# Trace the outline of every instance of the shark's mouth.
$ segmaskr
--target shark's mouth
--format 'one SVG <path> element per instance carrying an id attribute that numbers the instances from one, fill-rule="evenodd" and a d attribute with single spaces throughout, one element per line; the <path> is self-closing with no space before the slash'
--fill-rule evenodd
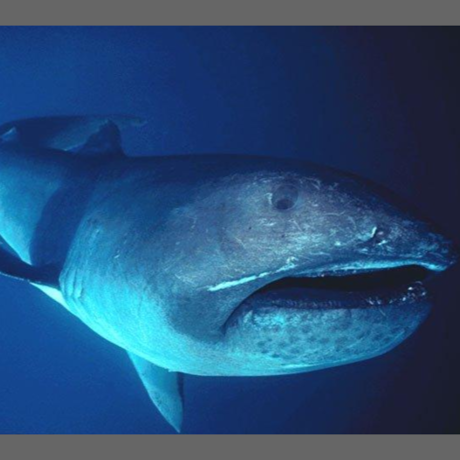
<path id="1" fill-rule="evenodd" d="M 425 286 L 427 280 L 434 272 L 420 266 L 410 265 L 399 267 L 368 270 L 359 272 L 355 271 L 341 270 L 333 272 L 326 272 L 313 276 L 303 276 L 286 277 L 267 284 L 253 293 L 242 302 L 233 313 L 232 317 L 246 311 L 256 309 L 260 307 L 271 308 L 306 309 L 310 310 L 323 309 L 383 308 L 387 306 L 401 305 L 418 301 L 428 296 L 428 292 Z"/>

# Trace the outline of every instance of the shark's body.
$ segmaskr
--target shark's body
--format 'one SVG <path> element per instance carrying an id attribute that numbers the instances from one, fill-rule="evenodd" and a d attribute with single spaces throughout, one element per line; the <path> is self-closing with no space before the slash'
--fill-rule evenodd
<path id="1" fill-rule="evenodd" d="M 451 244 L 428 224 L 396 204 L 394 198 L 362 180 L 340 172 L 295 160 L 223 155 L 129 158 L 122 153 L 117 125 L 140 124 L 139 120 L 122 117 L 72 117 L 13 122 L 0 128 L 0 235 L 9 247 L 0 254 L 0 271 L 31 282 L 63 305 L 97 333 L 128 351 L 154 403 L 171 424 L 178 429 L 182 418 L 181 373 L 228 376 L 270 375 L 301 372 L 367 359 L 393 348 L 416 329 L 428 312 L 428 298 L 420 282 L 388 291 L 375 290 L 354 292 L 342 287 L 329 292 L 318 278 L 347 280 L 348 275 L 414 266 L 441 272 L 455 261 Z M 64 152 L 82 146 L 77 154 Z"/>

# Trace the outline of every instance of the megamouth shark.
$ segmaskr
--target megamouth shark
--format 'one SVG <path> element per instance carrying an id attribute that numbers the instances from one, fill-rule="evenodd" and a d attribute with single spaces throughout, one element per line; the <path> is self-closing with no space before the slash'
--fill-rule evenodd
<path id="1" fill-rule="evenodd" d="M 127 157 L 122 150 L 120 129 L 144 125 L 141 119 L 125 116 L 29 118 L 0 126 L 0 273 L 30 282 L 62 305 L 102 337 L 126 350 L 150 397 L 166 420 L 179 432 L 183 417 L 182 374 L 206 376 L 261 376 L 299 373 L 358 361 L 384 354 L 410 336 L 427 316 L 431 303 L 423 282 L 432 273 L 446 270 L 458 257 L 451 241 L 387 190 L 351 174 L 293 159 L 238 155 L 195 155 Z"/>

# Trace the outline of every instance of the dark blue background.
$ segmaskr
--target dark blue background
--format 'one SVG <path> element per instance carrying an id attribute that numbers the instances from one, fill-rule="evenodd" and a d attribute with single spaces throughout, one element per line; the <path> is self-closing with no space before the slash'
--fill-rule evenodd
<path id="1" fill-rule="evenodd" d="M 351 171 L 384 184 L 411 201 L 455 238 L 460 235 L 460 132 L 459 128 L 460 32 L 454 28 L 0 28 L 0 122 L 36 115 L 103 113 L 128 113 L 146 117 L 150 124 L 140 132 L 126 133 L 126 150 L 131 154 L 154 154 L 228 152 L 296 156 Z M 185 433 L 365 433 L 458 432 L 460 427 L 460 379 L 458 371 L 460 346 L 460 294 L 459 269 L 453 269 L 438 281 L 436 309 L 418 333 L 393 352 L 370 361 L 304 375 L 264 378 L 186 378 Z M 161 433 L 172 432 L 150 403 L 124 352 L 103 340 L 38 291 L 24 283 L 0 279 L 0 433 Z"/>

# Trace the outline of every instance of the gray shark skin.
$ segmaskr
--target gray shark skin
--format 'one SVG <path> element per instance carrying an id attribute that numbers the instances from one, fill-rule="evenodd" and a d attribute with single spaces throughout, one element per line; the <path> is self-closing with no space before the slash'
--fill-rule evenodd
<path id="1" fill-rule="evenodd" d="M 430 272 L 441 272 L 458 259 L 453 244 L 431 224 L 400 203 L 391 193 L 353 175 L 297 160 L 238 155 L 193 155 L 133 158 L 123 155 L 117 124 L 139 126 L 140 119 L 103 117 L 66 117 L 12 122 L 0 128 L 0 209 L 0 234 L 4 241 L 0 259 L 0 272 L 29 281 L 56 300 L 97 333 L 127 351 L 150 396 L 169 423 L 180 430 L 183 409 L 181 373 L 209 376 L 259 376 L 297 373 L 349 363 L 377 356 L 395 347 L 414 332 L 428 314 L 431 302 L 421 280 L 388 288 L 354 289 L 346 286 L 355 278 L 396 272 L 415 266 Z M 327 282 L 341 284 L 341 288 L 328 289 Z"/>

